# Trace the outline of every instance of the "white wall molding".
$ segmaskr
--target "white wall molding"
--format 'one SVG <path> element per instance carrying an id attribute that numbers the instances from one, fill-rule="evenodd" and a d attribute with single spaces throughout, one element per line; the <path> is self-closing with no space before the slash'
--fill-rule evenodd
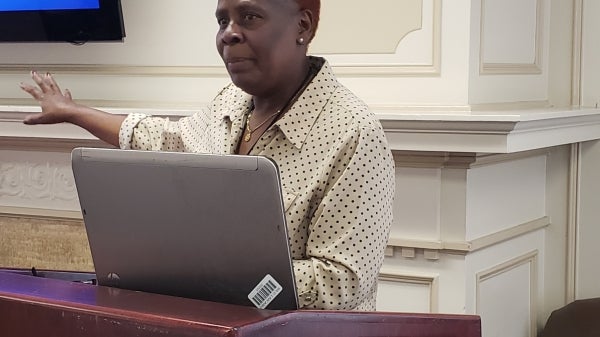
<path id="1" fill-rule="evenodd" d="M 482 0 L 481 9 L 480 35 L 481 39 L 480 44 L 480 75 L 495 75 L 518 74 L 526 75 L 533 74 L 542 74 L 542 69 L 541 65 L 543 53 L 544 29 L 544 0 L 535 0 L 536 4 L 535 17 L 534 19 L 536 24 L 534 40 L 532 41 L 534 50 L 534 59 L 532 63 L 504 63 L 486 62 L 484 55 L 485 36 L 486 14 L 486 4 L 491 0 Z"/>
<path id="2" fill-rule="evenodd" d="M 571 104 L 575 106 L 580 106 L 582 101 L 581 90 L 581 79 L 582 59 L 583 55 L 582 51 L 583 43 L 583 0 L 574 0 L 573 19 L 573 44 L 571 78 Z"/>
<path id="3" fill-rule="evenodd" d="M 568 186 L 567 225 L 567 236 L 566 240 L 567 244 L 566 251 L 566 288 L 565 299 L 566 303 L 570 303 L 576 299 L 577 289 L 578 260 L 578 252 L 580 248 L 578 245 L 579 229 L 580 190 L 581 182 L 581 163 L 582 157 L 580 144 L 577 143 L 570 146 Z"/>
<path id="4" fill-rule="evenodd" d="M 536 110 L 551 110 L 551 103 L 547 100 L 533 100 L 531 101 L 505 102 L 486 103 L 474 104 L 470 104 L 471 111 L 477 112 L 494 111 L 505 111 Z"/>
<path id="5" fill-rule="evenodd" d="M 571 104 L 575 106 L 581 106 L 583 98 L 581 93 L 582 87 L 582 60 L 583 54 L 582 50 L 583 46 L 583 0 L 574 0 L 573 21 L 573 27 L 572 67 L 571 96 Z"/>
<path id="6" fill-rule="evenodd" d="M 15 218 L 24 218 L 65 222 L 71 222 L 75 224 L 82 225 L 83 218 L 80 211 L 68 211 L 60 210 L 42 209 L 23 207 L 16 207 L 0 206 L 0 217 Z"/>
<path id="7" fill-rule="evenodd" d="M 530 75 L 541 74 L 542 72 L 541 66 L 537 63 L 533 64 L 513 64 L 491 63 L 485 63 L 481 65 L 480 74 L 483 75 Z"/>
<path id="8" fill-rule="evenodd" d="M 484 236 L 469 241 L 469 251 L 473 252 L 510 240 L 546 228 L 551 225 L 550 217 L 545 216 L 540 218 L 503 230 Z"/>
<path id="9" fill-rule="evenodd" d="M 499 264 L 476 274 L 476 313 L 481 315 L 481 310 L 483 303 L 481 302 L 482 294 L 481 292 L 482 284 L 487 281 L 500 276 L 513 270 L 518 267 L 528 265 L 529 269 L 529 275 L 528 284 L 529 296 L 527 305 L 529 306 L 529 337 L 533 337 L 537 336 L 537 312 L 538 276 L 538 256 L 539 252 L 536 250 L 514 258 L 508 261 Z"/>
<path id="10" fill-rule="evenodd" d="M 28 73 L 33 70 L 55 73 L 80 75 L 88 77 L 93 76 L 139 76 L 162 77 L 187 77 L 210 78 L 216 77 L 223 78 L 229 78 L 228 74 L 224 66 L 146 66 L 124 65 L 88 64 L 84 65 L 80 64 L 0 64 L 0 73 L 7 74 L 21 74 Z"/>
<path id="11" fill-rule="evenodd" d="M 540 110 L 500 111 L 480 113 L 446 115 L 436 114 L 425 114 L 381 115 L 380 118 L 393 150 L 423 151 L 478 152 L 493 153 L 511 153 L 561 145 L 596 139 L 600 133 L 600 109 L 552 109 L 550 110 Z"/>
<path id="12" fill-rule="evenodd" d="M 452 254 L 459 254 L 464 255 L 493 246 L 494 245 L 514 239 L 545 228 L 551 225 L 550 217 L 546 216 L 513 226 L 503 230 L 468 241 L 421 240 L 417 239 L 410 239 L 398 237 L 389 237 L 388 246 L 403 250 L 407 248 L 415 250 L 438 251 L 439 253 Z"/>
<path id="13" fill-rule="evenodd" d="M 542 148 L 531 150 L 511 153 L 489 154 L 480 154 L 476 156 L 476 160 L 468 168 L 472 168 L 492 165 L 509 162 L 522 159 L 539 156 L 546 156 L 550 152 L 550 148 Z"/>
<path id="14" fill-rule="evenodd" d="M 393 113 L 377 114 L 384 128 L 392 150 L 401 151 L 423 151 L 469 153 L 512 153 L 586 141 L 596 139 L 600 133 L 600 109 L 563 109 L 500 111 L 480 113 L 456 113 L 452 114 L 424 113 L 415 114 L 401 113 Z M 0 106 L 0 137 L 35 138 L 64 139 L 95 139 L 94 137 L 76 127 L 64 124 L 47 126 L 26 126 L 21 123 L 26 114 L 39 111 L 39 107 L 23 106 Z M 174 119 L 190 114 L 194 110 L 110 108 L 106 111 L 114 113 L 142 112 L 159 116 L 167 116 Z"/>
<path id="15" fill-rule="evenodd" d="M 430 240 L 410 239 L 398 237 L 391 237 L 388 241 L 388 246 L 402 251 L 402 256 L 406 258 L 412 258 L 416 255 L 416 251 L 435 251 L 441 254 L 464 255 L 468 254 L 470 251 L 470 243 L 465 241 L 461 242 L 442 241 Z M 414 252 L 410 255 L 406 255 L 407 249 Z M 426 259 L 429 260 L 438 260 L 436 259 Z"/>
<path id="16" fill-rule="evenodd" d="M 134 76 L 180 78 L 219 78 L 228 79 L 229 75 L 223 66 L 141 66 L 119 65 L 66 65 L 58 64 L 14 65 L 0 64 L 0 73 L 7 74 L 28 74 L 32 69 L 36 69 L 54 73 L 80 75 L 88 77 L 99 76 Z M 440 52 L 436 50 L 433 63 L 429 65 L 362 65 L 358 64 L 352 65 L 332 65 L 333 70 L 338 77 L 347 76 L 376 77 L 401 76 L 438 76 L 440 72 Z"/>
<path id="17" fill-rule="evenodd" d="M 461 169 L 466 169 L 497 164 L 532 157 L 549 154 L 550 148 L 545 148 L 511 153 L 492 154 L 484 153 L 471 153 L 427 151 L 407 151 L 397 150 L 393 151 L 396 167 L 425 168 L 441 169 L 448 168 Z"/>
<path id="18" fill-rule="evenodd" d="M 429 313 L 437 313 L 439 310 L 439 283 L 438 276 L 412 274 L 394 271 L 389 270 L 383 267 L 378 279 L 381 281 L 386 281 L 400 284 L 419 285 L 428 287 L 429 291 Z"/>
<path id="19" fill-rule="evenodd" d="M 407 151 L 398 150 L 393 152 L 394 160 L 397 167 L 424 168 L 468 168 L 478 159 L 475 153 L 459 153 L 443 152 Z"/>
<path id="20" fill-rule="evenodd" d="M 76 147 L 93 147 L 110 148 L 112 146 L 97 139 L 87 139 L 47 138 L 39 137 L 41 138 L 27 137 L 4 137 L 0 136 L 0 143 L 2 150 L 23 151 L 36 151 L 59 152 L 71 152 L 72 149 Z"/>

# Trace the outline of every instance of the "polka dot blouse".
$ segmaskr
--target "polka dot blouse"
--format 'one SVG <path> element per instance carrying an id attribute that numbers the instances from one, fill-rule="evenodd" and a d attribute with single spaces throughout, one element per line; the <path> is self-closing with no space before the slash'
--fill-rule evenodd
<path id="1" fill-rule="evenodd" d="M 392 200 L 394 192 L 394 163 L 381 125 L 365 104 L 336 80 L 327 61 L 312 56 L 311 61 L 320 65 L 320 71 L 289 110 L 267 130 L 249 154 L 270 157 L 279 165 L 289 236 L 300 306 L 314 309 L 375 310 L 377 279 L 383 260 L 392 219 Z M 234 153 L 243 132 L 244 121 L 251 107 L 251 97 L 232 84 L 223 89 L 205 110 L 177 121 L 137 114 L 130 114 L 120 128 L 120 142 L 122 148 L 226 154 Z"/>

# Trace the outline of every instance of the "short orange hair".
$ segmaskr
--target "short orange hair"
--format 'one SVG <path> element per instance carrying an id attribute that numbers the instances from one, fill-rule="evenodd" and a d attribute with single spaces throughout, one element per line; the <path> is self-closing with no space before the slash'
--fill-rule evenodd
<path id="1" fill-rule="evenodd" d="M 311 39 L 314 38 L 318 25 L 320 17 L 320 9 L 321 1 L 319 0 L 295 0 L 299 6 L 301 11 L 305 9 L 308 10 L 312 11 L 313 17 L 314 22 L 313 20 L 314 27 Z"/>

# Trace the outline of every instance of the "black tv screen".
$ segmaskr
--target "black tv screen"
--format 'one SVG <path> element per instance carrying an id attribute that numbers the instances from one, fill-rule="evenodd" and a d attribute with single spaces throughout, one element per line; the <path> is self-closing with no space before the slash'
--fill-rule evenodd
<path id="1" fill-rule="evenodd" d="M 93 41 L 122 41 L 125 34 L 121 4 L 121 0 L 0 0 L 0 42 L 60 42 L 83 43 Z"/>

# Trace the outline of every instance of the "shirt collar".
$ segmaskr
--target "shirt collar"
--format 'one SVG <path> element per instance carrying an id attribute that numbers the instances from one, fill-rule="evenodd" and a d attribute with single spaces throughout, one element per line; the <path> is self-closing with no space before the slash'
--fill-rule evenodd
<path id="1" fill-rule="evenodd" d="M 317 57 L 310 57 L 310 61 L 317 65 L 322 65 L 317 74 L 289 110 L 278 120 L 274 124 L 282 131 L 285 136 L 296 148 L 301 149 L 309 133 L 323 109 L 329 100 L 335 90 L 339 85 L 328 63 L 325 59 Z"/>
<path id="2" fill-rule="evenodd" d="M 219 102 L 218 102 L 216 114 L 221 116 L 222 120 L 228 119 L 231 121 L 241 120 L 248 112 L 251 108 L 253 103 L 252 100 L 252 96 L 246 93 L 231 83 L 224 89 L 221 92 L 218 96 Z M 225 95 L 222 94 L 227 91 L 233 91 L 233 94 Z"/>
<path id="3" fill-rule="evenodd" d="M 285 136 L 296 148 L 300 149 L 304 143 L 310 131 L 324 107 L 339 84 L 336 79 L 328 62 L 323 58 L 311 56 L 309 61 L 318 66 L 322 64 L 318 72 L 303 92 L 284 115 L 274 123 L 282 132 Z M 231 84 L 222 91 L 234 89 L 235 93 L 231 95 L 222 96 L 217 113 L 224 119 L 228 118 L 233 122 L 242 119 L 252 107 L 252 96 Z"/>

